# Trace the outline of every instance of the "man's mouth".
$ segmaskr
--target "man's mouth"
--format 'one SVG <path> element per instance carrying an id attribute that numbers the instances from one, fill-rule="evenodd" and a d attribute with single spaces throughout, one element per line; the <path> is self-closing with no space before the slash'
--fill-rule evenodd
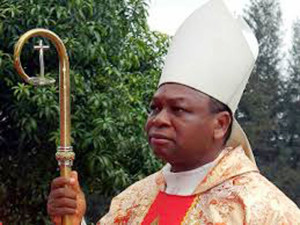
<path id="1" fill-rule="evenodd" d="M 168 137 L 164 135 L 160 134 L 150 134 L 149 137 L 149 143 L 152 145 L 164 145 L 171 142 L 173 140 Z"/>

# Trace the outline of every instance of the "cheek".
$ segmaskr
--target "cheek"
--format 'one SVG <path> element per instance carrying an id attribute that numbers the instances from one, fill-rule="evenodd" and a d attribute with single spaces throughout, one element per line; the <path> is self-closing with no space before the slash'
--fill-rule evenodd
<path id="1" fill-rule="evenodd" d="M 144 128 L 147 133 L 148 133 L 149 130 L 151 126 L 152 120 L 150 117 L 148 117 L 146 123 L 145 122 L 145 127 Z"/>
<path id="2" fill-rule="evenodd" d="M 195 122 L 188 123 L 183 126 L 183 125 L 178 126 L 177 132 L 179 144 L 183 145 L 187 148 L 197 148 L 202 147 L 208 143 L 211 139 L 212 133 L 212 129 L 209 123 L 198 121 L 200 122 Z"/>

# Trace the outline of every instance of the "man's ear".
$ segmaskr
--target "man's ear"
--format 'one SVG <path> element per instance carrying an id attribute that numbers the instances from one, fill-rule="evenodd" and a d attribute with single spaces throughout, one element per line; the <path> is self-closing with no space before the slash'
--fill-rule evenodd
<path id="1" fill-rule="evenodd" d="M 228 129 L 231 123 L 231 116 L 229 112 L 227 111 L 223 111 L 218 113 L 215 115 L 214 134 L 214 139 L 217 140 L 224 139 Z"/>

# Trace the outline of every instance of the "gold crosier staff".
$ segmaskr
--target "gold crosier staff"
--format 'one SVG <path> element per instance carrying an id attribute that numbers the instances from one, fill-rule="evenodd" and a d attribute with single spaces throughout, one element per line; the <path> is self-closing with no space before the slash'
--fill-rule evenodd
<path id="1" fill-rule="evenodd" d="M 70 90 L 69 67 L 69 61 L 65 46 L 59 37 L 54 33 L 48 30 L 44 29 L 34 29 L 29 31 L 22 35 L 18 41 L 15 46 L 14 57 L 14 64 L 16 69 L 21 77 L 28 83 L 37 86 L 52 84 L 55 80 L 42 77 L 29 77 L 25 72 L 22 67 L 20 59 L 21 51 L 25 43 L 31 38 L 37 36 L 41 36 L 50 39 L 54 44 L 58 53 L 59 57 L 59 91 L 60 113 L 60 145 L 57 149 L 56 156 L 60 169 L 60 175 L 66 177 L 70 177 L 71 168 L 75 155 L 70 144 L 70 124 L 71 126 L 70 117 Z M 63 216 L 62 225 L 72 225 L 71 217 L 66 215 L 67 216 Z"/>

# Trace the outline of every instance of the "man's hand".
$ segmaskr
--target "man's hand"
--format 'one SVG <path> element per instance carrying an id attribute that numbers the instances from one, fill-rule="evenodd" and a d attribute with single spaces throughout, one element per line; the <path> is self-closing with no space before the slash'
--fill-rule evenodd
<path id="1" fill-rule="evenodd" d="M 49 215 L 50 215 L 52 222 L 56 225 L 61 225 L 61 220 L 63 215 L 72 215 L 73 222 L 72 225 L 80 225 L 86 210 L 86 203 L 84 195 L 79 185 L 78 179 L 78 175 L 76 171 L 71 171 L 70 178 L 60 177 L 54 179 L 51 184 L 51 191 L 48 198 L 47 209 Z"/>

